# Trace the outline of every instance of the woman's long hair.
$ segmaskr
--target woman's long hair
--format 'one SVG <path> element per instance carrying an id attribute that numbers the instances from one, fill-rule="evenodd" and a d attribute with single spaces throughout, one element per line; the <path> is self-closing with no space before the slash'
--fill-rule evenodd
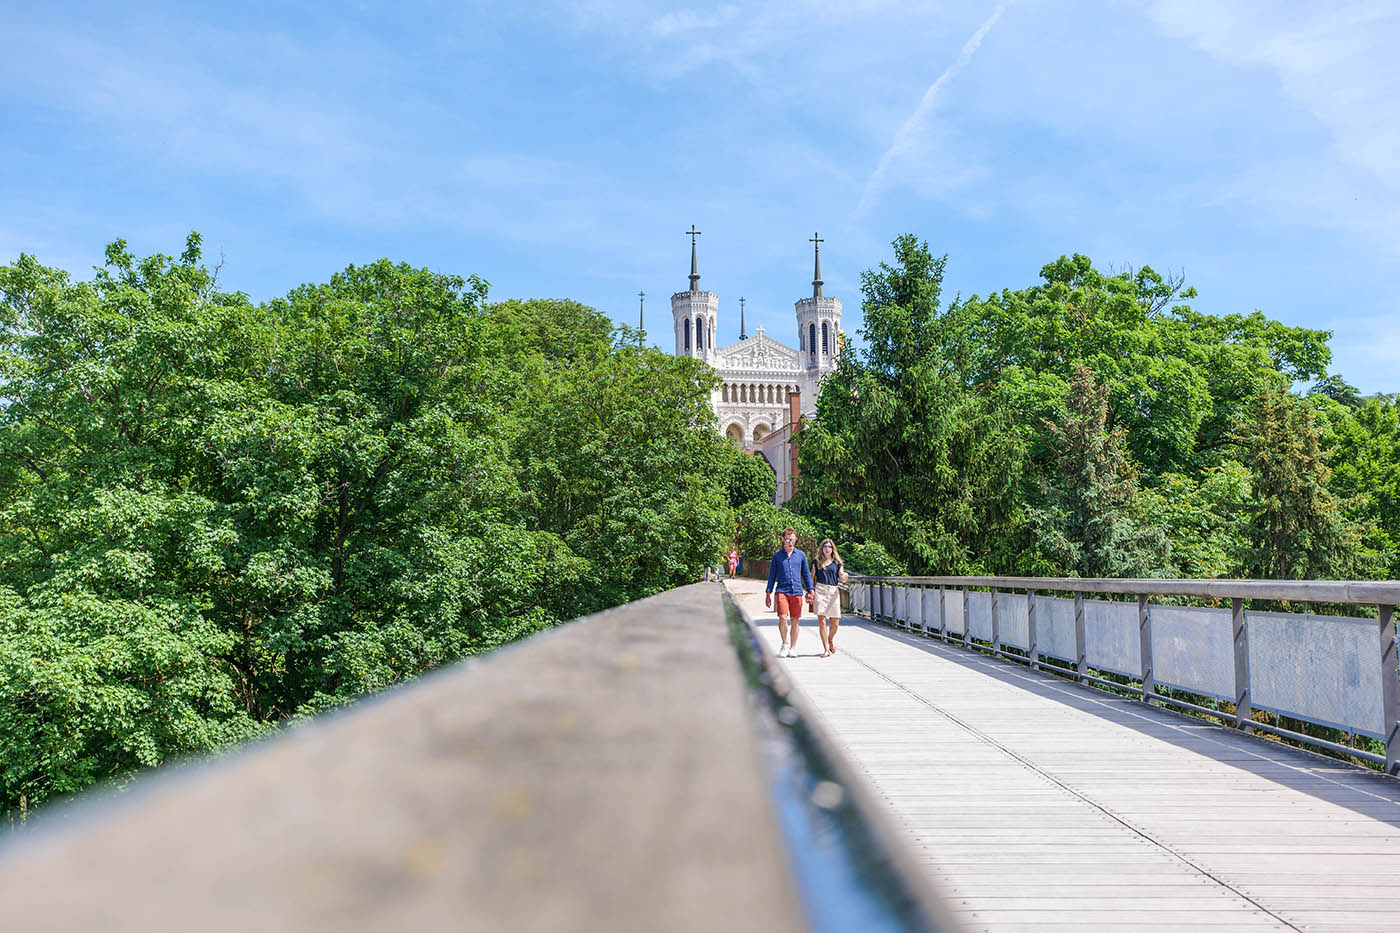
<path id="1" fill-rule="evenodd" d="M 833 561 L 844 564 L 833 541 L 829 538 L 822 540 L 818 547 L 816 562 L 816 566 L 820 568 L 824 567 Z M 832 548 L 830 561 L 825 556 L 824 547 L 829 544 Z"/>

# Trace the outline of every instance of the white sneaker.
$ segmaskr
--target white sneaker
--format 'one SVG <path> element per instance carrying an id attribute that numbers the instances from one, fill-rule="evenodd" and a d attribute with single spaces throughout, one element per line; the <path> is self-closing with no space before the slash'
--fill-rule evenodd
<path id="1" fill-rule="evenodd" d="M 777 657 L 783 658 L 788 656 L 788 647 L 784 642 L 780 647 L 777 653 Z"/>

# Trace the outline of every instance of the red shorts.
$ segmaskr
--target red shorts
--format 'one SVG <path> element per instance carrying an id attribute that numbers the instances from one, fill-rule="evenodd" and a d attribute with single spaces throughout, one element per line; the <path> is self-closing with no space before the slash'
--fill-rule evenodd
<path id="1" fill-rule="evenodd" d="M 774 593 L 776 613 L 781 618 L 800 619 L 804 599 L 803 595 L 795 595 L 779 593 Z"/>

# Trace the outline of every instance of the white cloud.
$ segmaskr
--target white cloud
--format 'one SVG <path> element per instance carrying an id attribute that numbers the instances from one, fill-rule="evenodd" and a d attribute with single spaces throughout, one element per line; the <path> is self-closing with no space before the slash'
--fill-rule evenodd
<path id="1" fill-rule="evenodd" d="M 1184 40 L 1213 57 L 1241 66 L 1263 66 L 1275 70 L 1285 93 L 1304 106 L 1334 134 L 1339 156 L 1388 180 L 1392 185 L 1400 184 L 1394 169 L 1400 160 L 1400 65 L 1393 48 L 1400 35 L 1400 8 L 1392 2 L 1341 2 L 1284 6 L 1274 2 L 1214 2 L 1210 0 L 1154 0 L 1148 13 L 1164 34 Z"/>
<path id="2" fill-rule="evenodd" d="M 1286 4 L 1248 0 L 1219 3 L 1212 0 L 1153 0 L 1146 11 L 1163 35 L 1183 41 L 1216 60 L 1245 69 L 1263 69 L 1275 76 L 1283 96 L 1301 108 L 1330 135 L 1330 151 L 1322 156 L 1291 152 L 1267 154 L 1240 176 L 1237 197 L 1269 212 L 1309 216 L 1326 225 L 1382 241 L 1392 256 L 1400 256 L 1400 93 L 1400 62 L 1393 50 L 1400 37 L 1400 9 L 1393 2 L 1366 0 L 1320 4 Z"/>
<path id="3" fill-rule="evenodd" d="M 887 178 L 891 165 L 911 148 L 914 139 L 925 123 L 943 87 L 965 68 L 1003 12 L 1005 6 L 999 3 L 990 15 L 969 38 L 964 44 L 956 60 L 944 70 L 927 89 L 913 112 L 907 117 L 865 184 L 855 211 L 857 215 L 863 213 L 872 201 L 888 184 Z"/>
<path id="4" fill-rule="evenodd" d="M 713 29 L 727 24 L 734 20 L 740 13 L 739 7 L 732 5 L 725 5 L 714 10 L 704 12 L 691 9 L 684 9 L 668 13 L 653 21 L 648 30 L 651 34 L 660 38 L 666 38 L 678 34 Z"/>

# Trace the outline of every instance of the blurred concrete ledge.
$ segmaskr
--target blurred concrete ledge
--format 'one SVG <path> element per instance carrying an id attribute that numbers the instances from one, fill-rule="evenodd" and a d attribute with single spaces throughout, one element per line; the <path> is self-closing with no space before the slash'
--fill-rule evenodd
<path id="1" fill-rule="evenodd" d="M 807 928 L 752 720 L 752 703 L 733 645 L 721 586 L 695 584 L 580 620 L 477 660 L 464 662 L 227 757 L 162 770 L 115 799 L 79 802 L 0 845 L 0 896 L 5 930 L 41 931 L 478 929 L 483 930 L 790 930 Z"/>

